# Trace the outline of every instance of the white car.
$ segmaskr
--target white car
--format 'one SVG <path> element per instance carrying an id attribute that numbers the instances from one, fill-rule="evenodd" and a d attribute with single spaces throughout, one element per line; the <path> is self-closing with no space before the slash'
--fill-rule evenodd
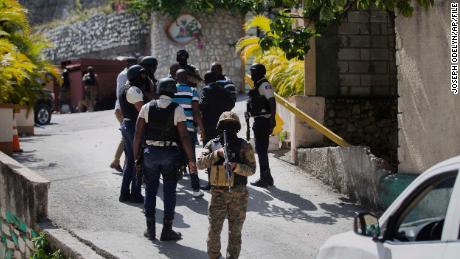
<path id="1" fill-rule="evenodd" d="M 320 249 L 316 259 L 337 259 L 341 258 L 352 259 L 406 259 L 410 258 L 423 259 L 447 259 L 460 258 L 460 177 L 458 177 L 460 166 L 460 156 L 457 156 L 434 166 L 416 178 L 398 197 L 379 219 L 370 213 L 359 213 L 354 219 L 354 231 L 344 233 L 333 236 L 326 241 Z"/>

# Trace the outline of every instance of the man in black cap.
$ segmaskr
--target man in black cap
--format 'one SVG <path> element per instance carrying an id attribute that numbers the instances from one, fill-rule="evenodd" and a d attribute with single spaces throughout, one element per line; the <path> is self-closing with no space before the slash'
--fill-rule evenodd
<path id="1" fill-rule="evenodd" d="M 265 187 L 273 186 L 274 182 L 270 171 L 268 155 L 269 137 L 276 125 L 275 117 L 276 111 L 276 105 L 273 88 L 265 77 L 266 69 L 263 64 L 253 64 L 250 68 L 251 78 L 254 83 L 254 88 L 250 90 L 248 94 L 249 98 L 247 105 L 247 111 L 254 120 L 253 130 L 255 139 L 255 148 L 258 155 L 260 175 L 260 177 L 256 182 L 252 182 L 251 185 L 267 188 Z"/>
<path id="2" fill-rule="evenodd" d="M 193 87 L 197 87 L 197 85 L 204 80 L 200 77 L 198 69 L 194 66 L 188 64 L 189 53 L 184 49 L 182 49 L 177 52 L 176 60 L 180 66 L 181 69 L 183 69 L 187 72 L 188 76 L 188 84 L 192 86 Z"/>

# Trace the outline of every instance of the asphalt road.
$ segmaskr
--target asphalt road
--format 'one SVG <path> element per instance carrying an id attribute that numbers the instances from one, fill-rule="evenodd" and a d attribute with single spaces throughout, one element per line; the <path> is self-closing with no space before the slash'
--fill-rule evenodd
<path id="1" fill-rule="evenodd" d="M 176 216 L 173 227 L 183 233 L 183 240 L 176 243 L 158 242 L 150 242 L 144 238 L 145 221 L 142 211 L 142 206 L 118 202 L 121 175 L 109 167 L 117 144 L 121 137 L 113 111 L 102 112 L 59 115 L 53 115 L 52 124 L 36 129 L 36 136 L 20 139 L 24 153 L 16 155 L 16 159 L 51 181 L 49 196 L 49 218 L 60 227 L 71 230 L 80 238 L 119 258 L 207 258 L 206 243 L 208 223 L 207 212 L 210 196 L 207 192 L 203 199 L 193 199 L 191 195 L 190 181 L 187 177 L 178 184 Z M 315 179 L 303 173 L 296 167 L 275 157 L 272 153 L 270 161 L 276 186 L 267 190 L 248 186 L 250 197 L 246 221 L 243 230 L 243 244 L 240 258 L 314 258 L 321 244 L 331 235 L 351 230 L 353 215 L 359 208 Z M 160 234 L 163 208 L 162 198 L 160 195 L 157 205 L 157 237 Z M 225 225 L 222 236 L 222 254 L 226 255 L 227 229 Z M 235 109 L 241 115 L 245 103 L 240 101 Z M 206 179 L 206 175 L 200 171 L 200 179 Z M 255 180 L 258 176 L 253 176 L 249 180 Z M 159 194 L 163 193 L 160 186 Z"/>

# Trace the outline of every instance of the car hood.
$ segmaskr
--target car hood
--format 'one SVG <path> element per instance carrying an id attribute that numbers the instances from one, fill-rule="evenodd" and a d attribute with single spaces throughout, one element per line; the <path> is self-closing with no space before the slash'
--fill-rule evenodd
<path id="1" fill-rule="evenodd" d="M 368 259 L 379 258 L 377 252 L 377 243 L 372 240 L 372 238 L 358 235 L 351 231 L 336 235 L 329 238 L 323 245 L 320 249 L 316 259 L 340 259 L 338 258 Z"/>

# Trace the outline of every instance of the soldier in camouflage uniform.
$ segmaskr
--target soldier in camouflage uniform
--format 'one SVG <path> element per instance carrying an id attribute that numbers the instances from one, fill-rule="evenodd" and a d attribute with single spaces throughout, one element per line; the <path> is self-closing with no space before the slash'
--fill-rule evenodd
<path id="1" fill-rule="evenodd" d="M 246 211 L 248 202 L 247 177 L 254 174 L 256 169 L 256 165 L 254 153 L 252 146 L 244 140 L 238 137 L 237 134 L 241 127 L 238 116 L 233 112 L 224 112 L 220 117 L 217 126 L 217 130 L 221 133 L 218 137 L 208 142 L 204 148 L 203 152 L 198 159 L 197 165 L 199 169 L 211 168 L 210 174 L 211 192 L 212 197 L 209 208 L 209 228 L 207 244 L 207 252 L 210 259 L 219 258 L 221 249 L 220 236 L 225 218 L 228 217 L 229 227 L 229 243 L 227 249 L 226 258 L 234 259 L 239 257 L 241 246 L 241 232 L 246 215 Z M 230 178 L 228 178 L 224 168 L 223 130 L 227 131 L 227 155 L 231 165 L 232 173 Z M 232 188 L 229 190 L 229 183 Z"/>

